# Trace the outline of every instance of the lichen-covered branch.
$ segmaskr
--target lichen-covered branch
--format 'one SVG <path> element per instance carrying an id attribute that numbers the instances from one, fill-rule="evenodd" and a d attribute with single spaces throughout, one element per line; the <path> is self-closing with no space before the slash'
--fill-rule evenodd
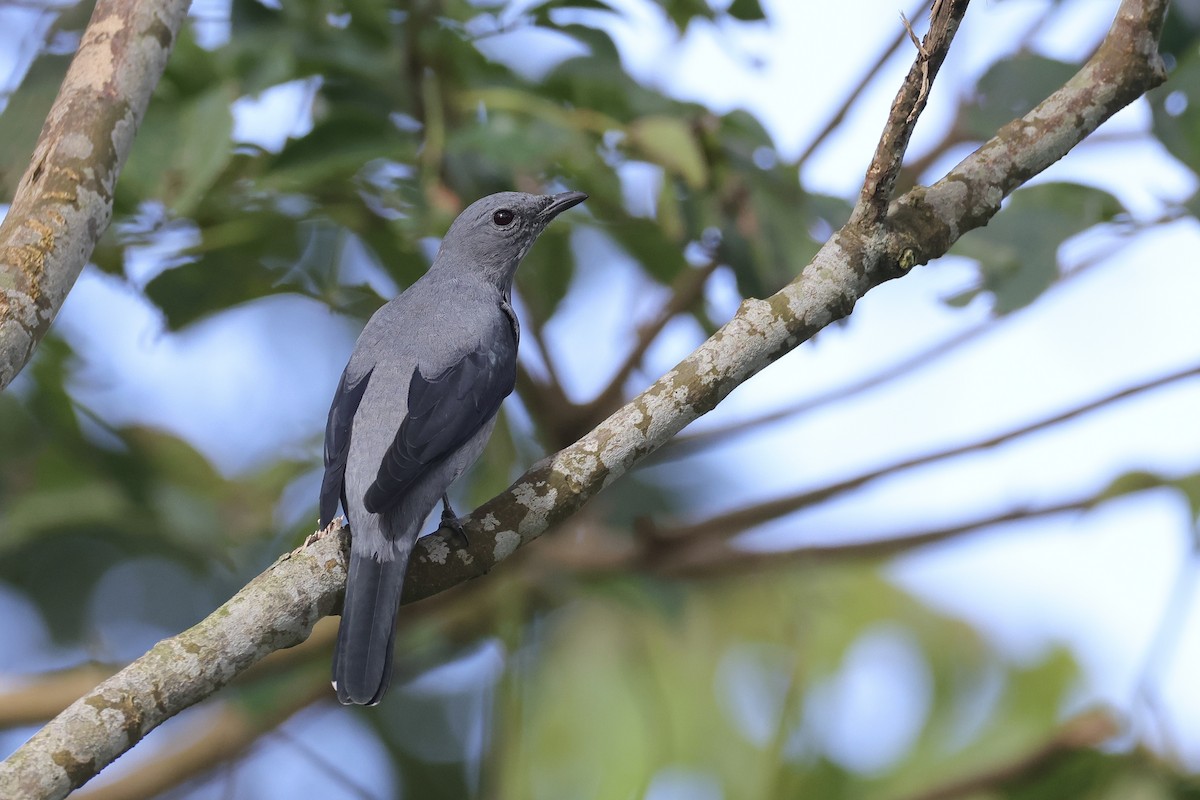
<path id="1" fill-rule="evenodd" d="M 190 0 L 99 0 L 40 135 L 33 154 L 0 229 L 0 390 L 7 386 L 21 370 L 53 320 L 111 218 L 114 187 L 152 93 L 162 73 Z"/>
<path id="2" fill-rule="evenodd" d="M 703 293 L 708 280 L 720 265 L 720 261 L 714 258 L 701 267 L 684 270 L 677 278 L 668 299 L 653 318 L 638 328 L 634 346 L 604 387 L 593 399 L 580 409 L 578 419 L 584 423 L 576 432 L 581 432 L 591 427 L 613 408 L 618 406 L 624 395 L 625 385 L 630 377 L 641 365 L 651 347 L 668 324 L 679 315 L 696 305 L 703 297 Z"/>
<path id="3" fill-rule="evenodd" d="M 224 763 L 241 757 L 262 736 L 278 727 L 293 715 L 327 695 L 328 686 L 322 676 L 309 673 L 301 679 L 293 678 L 287 688 L 267 709 L 224 704 L 212 716 L 205 719 L 203 728 L 177 745 L 167 749 L 135 772 L 98 788 L 89 788 L 79 793 L 78 800 L 143 800 L 159 797 L 188 779 L 197 777 Z"/>
<path id="4" fill-rule="evenodd" d="M 518 548 L 562 520 L 701 415 L 712 409 L 734 388 L 833 321 L 845 317 L 868 290 L 946 252 L 961 235 L 986 223 L 1011 191 L 1060 158 L 1114 113 L 1166 78 L 1156 45 L 1166 11 L 1166 0 L 1123 0 L 1112 28 L 1099 50 L 1069 82 L 1022 118 L 1010 123 L 933 187 L 918 187 L 893 202 L 887 216 L 878 224 L 849 224 L 836 233 L 795 280 L 767 300 L 746 299 L 732 320 L 664 376 L 574 444 L 532 468 L 507 491 L 478 509 L 467 523 L 470 550 L 451 551 L 442 539 L 426 538 L 417 549 L 406 587 L 405 600 L 419 599 L 481 574 Z"/>
<path id="5" fill-rule="evenodd" d="M 16 686 L 0 693 L 0 729 L 40 723 L 59 713 L 71 703 L 117 670 L 103 665 L 88 663 L 76 668 L 40 676 L 36 681 L 19 682 Z"/>
<path id="6" fill-rule="evenodd" d="M 1166 77 L 1156 47 L 1167 0 L 1122 0 L 1118 16 L 1103 45 L 1076 76 L 1030 113 L 1007 126 L 934 186 L 917 188 L 895 201 L 881 220 L 852 222 L 832 236 L 797 279 L 769 298 L 746 300 L 731 320 L 682 362 L 577 442 L 535 466 L 504 493 L 478 509 L 465 524 L 471 548 L 454 551 L 440 537 L 426 537 L 413 556 L 405 591 L 406 602 L 422 598 L 483 574 L 556 523 L 561 522 L 699 416 L 712 409 L 737 386 L 835 320 L 845 317 L 868 290 L 940 255 L 962 234 L 987 222 L 1007 194 L 1066 153 L 1106 119 Z M 343 587 L 345 531 L 335 531 L 299 552 L 285 557 L 197 627 L 164 642 L 67 709 L 0 766 L 0 797 L 59 797 L 85 781 L 165 719 L 200 700 L 271 651 L 301 642 L 317 619 L 335 609 Z"/>
<path id="7" fill-rule="evenodd" d="M 195 627 L 166 640 L 73 703 L 0 765 L 0 798 L 60 798 L 81 785 L 169 717 L 211 695 L 245 669 L 272 652 L 305 641 L 316 622 L 333 611 L 345 581 L 344 539 L 329 535 L 306 549 L 302 555 L 286 555 Z"/>
<path id="8" fill-rule="evenodd" d="M 919 116 L 927 102 L 931 85 L 944 60 L 968 6 L 969 0 L 935 0 L 930 10 L 930 28 L 924 39 L 919 44 L 906 19 L 905 24 L 919 52 L 894 100 L 888 118 L 869 167 L 856 205 L 851 216 L 851 224 L 873 224 L 884 218 L 892 197 L 905 153 Z"/>
<path id="9" fill-rule="evenodd" d="M 914 243 L 914 254 L 919 264 L 943 254 L 962 234 L 986 224 L 1013 190 L 1054 163 L 1111 116 L 1166 79 L 1165 69 L 1157 48 L 1168 4 L 1167 0 L 1123 0 L 1110 30 L 1100 47 L 1077 74 L 1026 115 L 1009 123 L 930 188 L 918 186 L 897 200 L 887 216 L 893 227 Z"/>

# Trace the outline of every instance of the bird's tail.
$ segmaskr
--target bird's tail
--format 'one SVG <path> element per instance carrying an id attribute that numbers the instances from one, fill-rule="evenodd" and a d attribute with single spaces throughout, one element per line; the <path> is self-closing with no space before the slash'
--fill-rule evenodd
<path id="1" fill-rule="evenodd" d="M 333 661 L 333 684 L 340 702 L 344 704 L 376 705 L 382 698 L 391 679 L 395 624 L 407 562 L 408 548 L 403 548 L 394 560 L 377 561 L 370 552 L 356 552 L 352 549 L 345 599 Z"/>

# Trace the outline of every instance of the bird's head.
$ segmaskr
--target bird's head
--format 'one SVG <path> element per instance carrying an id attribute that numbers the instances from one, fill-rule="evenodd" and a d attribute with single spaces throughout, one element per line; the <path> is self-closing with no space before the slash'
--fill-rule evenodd
<path id="1" fill-rule="evenodd" d="M 456 218 L 443 240 L 434 264 L 439 269 L 451 269 L 485 276 L 495 281 L 506 294 L 510 288 L 517 266 L 539 235 L 558 214 L 586 200 L 588 196 L 581 192 L 567 192 L 551 195 L 539 195 L 516 192 L 503 192 L 484 197 L 471 204 Z"/>

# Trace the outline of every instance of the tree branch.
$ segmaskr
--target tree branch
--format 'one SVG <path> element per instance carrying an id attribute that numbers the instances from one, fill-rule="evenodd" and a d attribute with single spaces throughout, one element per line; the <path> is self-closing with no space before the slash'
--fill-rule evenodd
<path id="1" fill-rule="evenodd" d="M 1166 71 L 1157 49 L 1168 0 L 1123 0 L 1109 32 L 1095 53 L 1069 81 L 1023 117 L 1013 120 L 931 187 L 918 186 L 896 201 L 887 221 L 913 243 L 916 264 L 944 253 L 963 233 L 986 224 L 1013 190 L 1054 163 L 1111 116 L 1166 79 Z"/>
<path id="2" fill-rule="evenodd" d="M 872 224 L 883 219 L 892 196 L 906 150 L 918 118 L 925 106 L 932 83 L 948 52 L 950 45 L 967 8 L 969 0 L 935 0 L 930 11 L 930 30 L 918 47 L 918 55 L 894 101 L 888 119 L 867 173 L 858 202 L 851 216 L 851 224 Z M 915 35 L 905 18 L 905 25 L 915 44 Z"/>
<path id="3" fill-rule="evenodd" d="M 660 528 L 656 533 L 658 539 L 706 538 L 713 536 L 732 537 L 752 527 L 860 487 L 872 481 L 901 472 L 1003 444 L 1017 438 L 1050 428 L 1118 402 L 1181 381 L 1200 376 L 1200 365 L 1193 366 L 1131 386 L 1072 408 L 979 440 L 901 460 L 856 476 L 787 496 L 744 507 L 694 523 Z"/>
<path id="4" fill-rule="evenodd" d="M 60 713 L 77 699 L 120 670 L 122 666 L 97 663 L 86 663 L 77 667 L 39 676 L 31 680 L 23 680 L 17 687 L 0 693 L 0 729 L 43 722 Z M 294 668 L 301 663 L 317 659 L 327 659 L 336 636 L 338 624 L 331 616 L 317 622 L 308 638 L 298 645 L 271 653 L 235 677 L 234 683 L 253 681 Z"/>
<path id="5" fill-rule="evenodd" d="M 638 327 L 635 344 L 606 386 L 594 399 L 580 408 L 576 435 L 594 426 L 622 400 L 626 381 L 641 364 L 651 346 L 672 319 L 691 308 L 702 299 L 705 285 L 720 263 L 714 258 L 701 267 L 685 269 L 676 279 L 669 299 L 659 310 L 655 317 Z"/>
<path id="6" fill-rule="evenodd" d="M 466 523 L 471 548 L 452 552 L 440 537 L 425 537 L 416 549 L 406 585 L 405 600 L 411 602 L 483 574 L 550 527 L 562 521 L 697 417 L 713 408 L 737 386 L 835 320 L 844 317 L 868 290 L 944 253 L 960 234 L 986 223 L 1008 193 L 1067 152 L 1108 117 L 1165 78 L 1156 43 L 1166 8 L 1166 0 L 1122 0 L 1118 17 L 1103 45 L 1077 76 L 1021 120 L 1011 123 L 934 187 L 915 189 L 896 203 L 881 224 L 865 224 L 861 216 L 832 236 L 798 278 L 767 300 L 746 300 L 731 320 L 687 358 L 583 438 L 535 466 L 504 493 L 480 507 Z M 159 645 L 63 712 L 0 765 L 0 796 L 60 798 L 97 772 L 165 719 L 209 695 L 268 652 L 301 642 L 317 619 L 335 609 L 345 582 L 345 531 L 338 530 L 279 561 L 198 626 Z"/>
<path id="7" fill-rule="evenodd" d="M 152 93 L 162 73 L 190 0 L 99 0 L 40 135 L 29 166 L 18 186 L 11 206 L 0 227 L 0 390 L 7 386 L 22 369 L 53 320 L 111 218 L 114 187 Z"/>
<path id="8" fill-rule="evenodd" d="M 42 722 L 59 713 L 72 702 L 114 673 L 116 668 L 98 664 L 88 663 L 75 668 L 42 675 L 32 682 L 24 682 L 13 688 L 0 693 L 0 729 Z"/>
<path id="9" fill-rule="evenodd" d="M 172 715 L 214 693 L 242 671 L 271 652 L 304 642 L 317 621 L 332 612 L 344 586 L 347 539 L 333 534 L 319 540 L 301 554 L 286 554 L 197 626 L 164 641 L 68 707 L 0 765 L 0 798 L 60 798 L 79 786 Z"/>
<path id="10" fill-rule="evenodd" d="M 831 544 L 806 545 L 785 550 L 749 550 L 736 547 L 723 538 L 709 538 L 680 541 L 681 546 L 659 545 L 652 552 L 650 567 L 659 573 L 673 576 L 708 577 L 775 569 L 791 564 L 833 560 L 858 559 L 880 560 L 897 556 L 918 548 L 936 544 L 1004 524 L 1073 512 L 1086 511 L 1111 497 L 1104 491 L 1040 507 L 1020 507 L 939 528 L 874 536 L 861 540 Z"/>
<path id="11" fill-rule="evenodd" d="M 826 139 L 839 127 L 854 104 L 891 57 L 908 39 L 907 29 L 900 28 L 892 40 L 878 56 L 873 64 L 865 70 L 859 81 L 848 93 L 841 104 L 815 137 L 806 147 L 794 164 L 798 168 L 802 167 Z M 934 0 L 921 0 L 919 5 L 910 16 L 917 17 L 929 10 Z"/>
<path id="12" fill-rule="evenodd" d="M 860 379 L 799 401 L 792 405 L 760 416 L 694 432 L 686 432 L 674 438 L 671 443 L 656 454 L 656 464 L 689 456 L 698 451 L 720 444 L 747 432 L 808 413 L 819 407 L 841 402 L 857 394 L 877 387 L 900 377 L 908 376 L 991 331 L 997 323 L 998 319 L 988 319 L 962 330 Z"/>
<path id="13" fill-rule="evenodd" d="M 915 371 L 932 365 L 983 335 L 993 332 L 997 327 L 1018 316 L 1012 313 L 999 317 L 993 317 L 971 326 L 885 367 L 878 372 L 802 400 L 793 405 L 756 417 L 679 435 L 655 455 L 654 463 L 662 463 L 688 456 L 700 449 L 770 424 L 808 413 L 822 406 L 838 403 L 898 378 L 911 376 Z M 1100 255 L 1086 260 L 1060 275 L 1047 292 L 1063 286 L 1113 257 L 1118 251 L 1110 248 Z M 1179 213 L 1171 212 L 1156 219 L 1129 225 L 1122 231 L 1128 236 L 1154 226 L 1177 221 Z M 1127 243 L 1121 240 L 1116 247 L 1122 247 Z M 1096 137 L 1091 137 L 1087 142 L 1093 142 Z"/>
<path id="14" fill-rule="evenodd" d="M 328 684 L 324 674 L 314 674 L 310 671 L 301 679 L 292 679 L 286 691 L 276 696 L 268 709 L 248 708 L 230 703 L 221 704 L 212 718 L 206 719 L 203 728 L 185 743 L 168 750 L 136 771 L 109 784 L 79 793 L 79 800 L 151 800 L 188 779 L 201 775 L 221 764 L 238 758 L 263 735 L 270 732 L 296 713 L 323 698 L 328 698 Z"/>

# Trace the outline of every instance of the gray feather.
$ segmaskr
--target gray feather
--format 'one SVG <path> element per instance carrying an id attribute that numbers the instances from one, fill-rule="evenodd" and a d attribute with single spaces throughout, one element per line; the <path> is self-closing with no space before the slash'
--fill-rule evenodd
<path id="1" fill-rule="evenodd" d="M 325 439 L 325 471 L 320 501 L 322 526 L 329 523 L 340 500 L 349 520 L 352 539 L 350 568 L 333 670 L 339 701 L 371 705 L 380 701 L 390 678 L 395 617 L 409 557 L 423 522 L 450 484 L 479 457 L 493 428 L 500 403 L 514 388 L 519 331 L 509 303 L 517 264 L 554 216 L 587 198 L 576 192 L 545 196 L 510 192 L 487 196 L 468 207 L 452 224 L 428 273 L 374 314 L 360 336 L 331 404 Z"/>

